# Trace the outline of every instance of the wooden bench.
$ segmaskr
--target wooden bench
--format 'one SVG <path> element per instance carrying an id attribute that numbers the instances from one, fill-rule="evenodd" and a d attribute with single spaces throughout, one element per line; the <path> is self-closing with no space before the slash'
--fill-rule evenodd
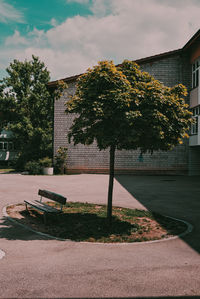
<path id="1" fill-rule="evenodd" d="M 43 213 L 44 217 L 44 222 L 46 225 L 46 215 L 49 214 L 57 214 L 62 213 L 63 205 L 65 205 L 67 199 L 61 195 L 50 191 L 38 189 L 38 195 L 40 195 L 40 200 L 34 200 L 30 201 L 28 200 L 24 200 L 26 207 L 27 212 L 28 210 L 28 205 L 32 207 L 31 208 L 35 209 Z M 58 202 L 60 205 L 60 209 L 58 209 L 42 202 L 42 198 L 47 198 L 55 202 Z"/>

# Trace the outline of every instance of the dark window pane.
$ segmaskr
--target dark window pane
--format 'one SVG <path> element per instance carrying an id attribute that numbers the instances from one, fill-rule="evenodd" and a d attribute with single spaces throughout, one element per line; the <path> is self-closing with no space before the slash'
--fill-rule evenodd
<path id="1" fill-rule="evenodd" d="M 196 86 L 195 87 L 199 85 L 199 70 L 197 70 L 196 73 Z"/>
<path id="2" fill-rule="evenodd" d="M 195 88 L 195 71 L 193 74 L 192 87 L 193 88 Z"/>
<path id="3" fill-rule="evenodd" d="M 198 117 L 196 117 L 195 121 L 196 119 L 195 128 L 195 132 L 197 135 L 198 131 Z"/>
<path id="4" fill-rule="evenodd" d="M 8 143 L 6 142 L 4 142 L 4 150 L 8 150 Z"/>

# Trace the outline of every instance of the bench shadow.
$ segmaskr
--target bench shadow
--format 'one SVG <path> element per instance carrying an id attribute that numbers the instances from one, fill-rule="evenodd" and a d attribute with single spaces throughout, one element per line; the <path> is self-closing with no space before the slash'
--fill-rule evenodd
<path id="1" fill-rule="evenodd" d="M 18 220 L 14 218 L 13 219 L 14 221 L 9 220 L 7 217 L 3 217 L 2 219 L 1 217 L 0 230 L 0 238 L 10 240 L 21 240 L 25 241 L 38 240 L 51 240 L 53 239 L 46 236 L 42 236 L 26 228 L 21 226 L 20 223 L 21 222 L 13 222 Z"/>
<path id="2" fill-rule="evenodd" d="M 189 222 L 193 226 L 193 230 L 191 233 L 181 237 L 187 244 L 199 253 L 200 251 L 200 240 L 199 236 L 200 232 L 200 219 L 199 215 L 200 207 L 200 202 L 199 198 L 200 192 L 200 177 L 176 176 L 145 176 L 123 175 L 116 175 L 115 178 L 118 182 L 124 188 L 139 202 L 150 211 L 152 211 Z"/>

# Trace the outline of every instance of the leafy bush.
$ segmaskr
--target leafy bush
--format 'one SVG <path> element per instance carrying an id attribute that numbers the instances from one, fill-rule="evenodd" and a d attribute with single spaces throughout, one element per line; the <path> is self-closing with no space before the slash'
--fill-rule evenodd
<path id="1" fill-rule="evenodd" d="M 31 161 L 27 162 L 25 166 L 25 170 L 29 172 L 29 174 L 35 175 L 40 174 L 41 174 L 41 167 L 39 162 L 37 161 Z"/>
<path id="2" fill-rule="evenodd" d="M 39 160 L 39 162 L 41 167 L 52 167 L 52 159 L 48 157 L 46 157 Z"/>
<path id="3" fill-rule="evenodd" d="M 66 165 L 67 161 L 67 147 L 59 147 L 59 150 L 58 148 L 57 153 L 55 157 L 56 165 L 55 163 L 56 168 L 56 172 L 62 174 L 66 173 L 65 172 Z"/>

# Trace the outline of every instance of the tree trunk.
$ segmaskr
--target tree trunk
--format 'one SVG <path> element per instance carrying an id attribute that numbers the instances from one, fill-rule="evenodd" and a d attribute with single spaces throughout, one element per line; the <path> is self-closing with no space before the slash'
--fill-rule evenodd
<path id="1" fill-rule="evenodd" d="M 109 227 L 111 227 L 112 221 L 112 201 L 113 191 L 114 175 L 114 171 L 115 153 L 115 147 L 113 144 L 110 148 L 110 161 L 109 176 L 109 180 L 108 195 L 107 212 L 107 218 Z"/>

